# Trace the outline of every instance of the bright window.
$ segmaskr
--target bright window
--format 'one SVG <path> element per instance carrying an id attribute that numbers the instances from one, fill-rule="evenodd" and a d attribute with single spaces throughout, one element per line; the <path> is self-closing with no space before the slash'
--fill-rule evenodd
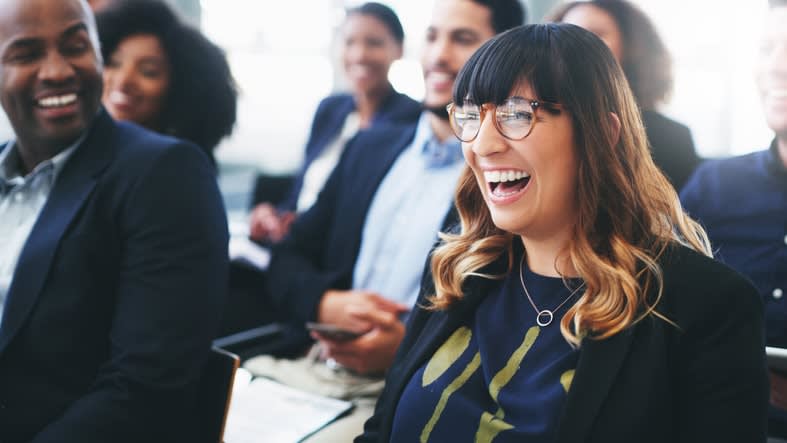
<path id="1" fill-rule="evenodd" d="M 222 143 L 217 154 L 220 161 L 229 164 L 242 164 L 272 173 L 290 173 L 300 164 L 313 113 L 320 99 L 331 93 L 345 88 L 341 72 L 335 68 L 337 57 L 335 37 L 344 15 L 344 7 L 362 3 L 356 0 L 304 0 L 277 2 L 275 6 L 263 1 L 233 0 L 199 0 L 202 8 L 202 30 L 225 49 L 241 89 L 237 127 L 234 135 Z M 663 109 L 665 113 L 690 126 L 700 155 L 719 156 L 743 153 L 765 148 L 773 135 L 765 125 L 753 78 L 753 64 L 767 2 L 700 0 L 635 0 L 654 20 L 674 57 L 675 87 L 671 101 Z M 431 10 L 430 2 L 410 0 L 382 1 L 397 11 L 406 33 L 405 57 L 392 67 L 391 78 L 395 87 L 417 99 L 422 98 L 423 90 L 418 56 Z M 11 136 L 10 128 L 0 112 L 0 139 Z M 550 0 L 528 0 L 531 11 L 541 11 Z"/>
<path id="2" fill-rule="evenodd" d="M 767 1 L 743 2 L 708 0 L 642 0 L 635 2 L 651 15 L 674 58 L 675 84 L 671 102 L 663 109 L 666 113 L 683 122 L 691 128 L 699 153 L 704 156 L 720 156 L 745 153 L 766 148 L 773 136 L 765 122 L 754 81 L 754 65 L 767 7 Z"/>

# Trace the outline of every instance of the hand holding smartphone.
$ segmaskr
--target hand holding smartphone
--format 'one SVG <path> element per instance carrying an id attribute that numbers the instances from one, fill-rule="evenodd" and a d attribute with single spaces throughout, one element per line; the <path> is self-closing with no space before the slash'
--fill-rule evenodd
<path id="1" fill-rule="evenodd" d="M 330 340 L 337 341 L 348 341 L 359 337 L 363 334 L 342 328 L 332 324 L 323 323 L 307 322 L 305 326 L 307 330 L 316 332 Z"/>

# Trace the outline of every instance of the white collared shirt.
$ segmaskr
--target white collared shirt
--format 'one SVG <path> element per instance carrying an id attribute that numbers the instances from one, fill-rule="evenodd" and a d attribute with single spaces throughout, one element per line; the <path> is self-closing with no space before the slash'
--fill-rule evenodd
<path id="1" fill-rule="evenodd" d="M 354 268 L 353 288 L 372 290 L 392 300 L 412 306 L 417 298 L 424 264 L 430 250 L 437 239 L 437 235 L 453 202 L 454 191 L 465 163 L 463 158 L 459 141 L 453 138 L 440 143 L 431 129 L 428 112 L 423 112 L 420 118 L 413 141 L 398 157 L 376 191 L 368 212 L 364 226 L 359 254 Z"/>
<path id="2" fill-rule="evenodd" d="M 78 141 L 52 158 L 40 163 L 27 175 L 23 176 L 22 162 L 15 142 L 11 142 L 0 154 L 0 246 L 0 315 L 0 327 L 2 327 L 2 316 L 8 291 L 11 285 L 14 273 L 19 257 L 37 219 L 46 202 L 58 174 L 83 138 Z"/>

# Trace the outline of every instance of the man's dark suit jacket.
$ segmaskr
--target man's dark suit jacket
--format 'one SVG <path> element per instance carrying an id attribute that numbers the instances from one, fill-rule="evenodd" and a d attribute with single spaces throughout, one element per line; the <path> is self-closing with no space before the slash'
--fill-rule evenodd
<path id="1" fill-rule="evenodd" d="M 605 340 L 585 339 L 582 344 L 577 369 L 562 412 L 556 443 L 759 443 L 765 441 L 768 382 L 765 368 L 762 303 L 756 291 L 747 280 L 725 266 L 684 247 L 675 247 L 660 260 L 664 281 L 663 295 L 656 310 L 677 324 L 678 328 L 652 315 L 625 331 Z M 385 389 L 377 404 L 375 414 L 365 425 L 365 432 L 356 442 L 388 442 L 396 407 L 403 390 L 415 372 L 422 366 L 456 329 L 472 318 L 478 305 L 489 292 L 490 280 L 474 277 L 466 283 L 465 299 L 446 311 L 429 311 L 419 308 L 412 315 L 395 361 L 387 376 Z M 418 306 L 428 305 L 425 295 L 435 294 L 431 274 L 426 272 Z M 504 258 L 482 273 L 499 274 L 507 270 Z"/>
<path id="2" fill-rule="evenodd" d="M 316 319 L 318 306 L 325 291 L 329 289 L 351 289 L 354 268 L 360 249 L 362 233 L 368 210 L 379 185 L 401 152 L 413 142 L 417 123 L 407 125 L 382 125 L 370 130 L 360 132 L 349 145 L 313 207 L 297 218 L 288 237 L 275 248 L 268 274 L 268 291 L 277 308 L 287 316 L 290 321 L 302 324 Z M 453 211 L 449 211 L 444 225 L 454 218 Z"/>
<path id="3" fill-rule="evenodd" d="M 298 198 L 303 185 L 304 174 L 311 164 L 340 133 L 349 114 L 357 109 L 353 96 L 349 94 L 337 94 L 326 98 L 321 101 L 315 113 L 310 133 L 305 149 L 303 166 L 296 176 L 293 186 L 284 202 L 280 205 L 280 209 L 294 211 L 296 207 Z M 372 119 L 370 127 L 374 127 L 382 123 L 408 124 L 416 121 L 421 111 L 421 105 L 408 96 L 391 89 L 389 94 L 383 101 Z"/>
<path id="4" fill-rule="evenodd" d="M 102 110 L 85 138 L 62 169 L 22 251 L 8 293 L 0 331 L 0 443 L 181 441 L 183 421 L 201 365 L 207 356 L 213 332 L 218 323 L 226 283 L 227 261 L 227 223 L 213 168 L 204 153 L 191 144 L 158 135 L 129 124 L 115 122 Z"/>

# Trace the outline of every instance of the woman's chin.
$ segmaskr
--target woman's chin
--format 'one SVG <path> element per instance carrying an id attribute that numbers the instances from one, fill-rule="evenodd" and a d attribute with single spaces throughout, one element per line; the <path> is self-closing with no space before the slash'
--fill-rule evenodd
<path id="1" fill-rule="evenodd" d="M 521 217 L 513 217 L 509 214 L 496 214 L 494 210 L 492 213 L 492 220 L 494 224 L 497 228 L 509 233 L 516 234 L 520 233 L 523 229 Z"/>

